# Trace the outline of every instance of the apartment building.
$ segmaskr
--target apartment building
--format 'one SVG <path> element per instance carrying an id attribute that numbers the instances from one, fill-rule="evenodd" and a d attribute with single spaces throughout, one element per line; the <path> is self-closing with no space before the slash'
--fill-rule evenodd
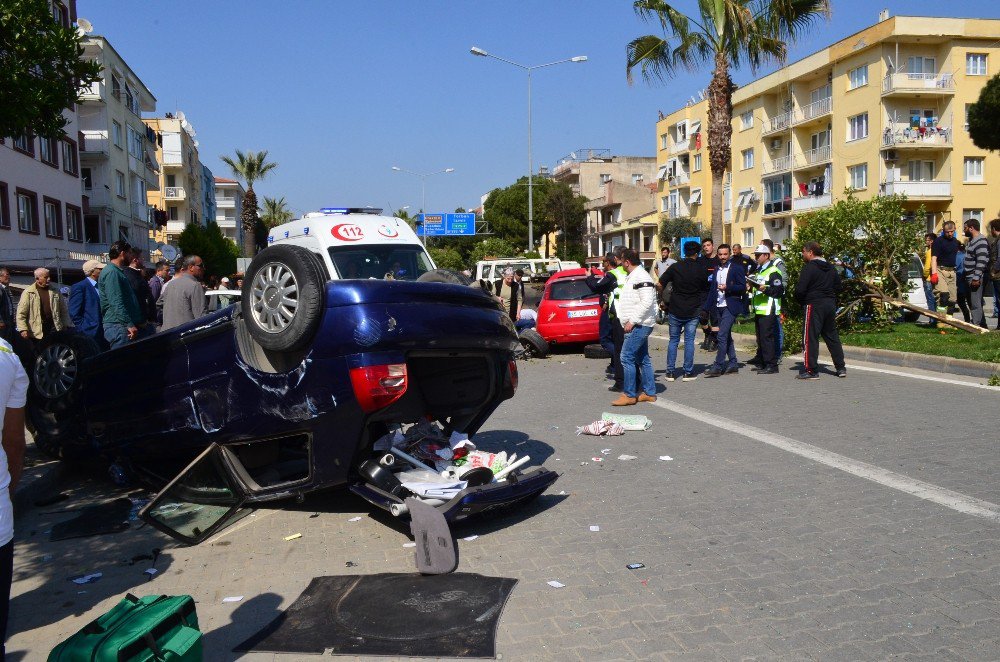
<path id="1" fill-rule="evenodd" d="M 147 192 L 159 190 L 159 165 L 156 157 L 157 134 L 143 123 L 142 112 L 155 112 L 156 100 L 147 87 L 105 37 L 90 34 L 84 41 L 84 58 L 101 63 L 103 78 L 84 91 L 77 110 L 79 118 L 80 173 L 82 181 L 84 208 L 83 234 L 85 242 L 97 252 L 105 253 L 109 244 L 117 240 L 124 240 L 135 246 L 147 248 L 155 217 L 154 210 L 148 205 Z"/>
<path id="2" fill-rule="evenodd" d="M 217 215 L 217 206 L 214 176 L 211 170 L 203 164 L 201 164 L 201 172 L 202 178 L 201 182 L 202 198 L 202 216 L 204 224 L 215 220 Z"/>
<path id="3" fill-rule="evenodd" d="M 241 219 L 243 202 L 245 190 L 240 182 L 230 179 L 215 177 L 214 182 L 215 199 L 217 210 L 214 218 L 224 236 L 234 241 L 239 247 L 243 247 L 243 231 Z"/>
<path id="4" fill-rule="evenodd" d="M 158 134 L 160 138 L 156 155 L 161 167 L 159 189 L 149 191 L 148 198 L 149 204 L 166 211 L 166 225 L 156 232 L 157 243 L 175 244 L 176 239 L 188 223 L 205 224 L 203 184 L 204 175 L 199 157 L 195 130 L 182 112 L 166 113 L 164 117 L 146 119 L 145 124 Z"/>
<path id="5" fill-rule="evenodd" d="M 711 174 L 708 161 L 707 140 L 706 132 L 708 111 L 707 100 L 696 101 L 692 99 L 681 109 L 661 118 L 657 123 L 657 169 L 656 178 L 657 212 L 664 219 L 689 218 L 704 228 L 711 227 Z"/>
<path id="6" fill-rule="evenodd" d="M 652 261 L 657 251 L 657 219 L 651 215 L 655 207 L 655 188 L 656 158 L 640 156 L 613 156 L 609 149 L 581 148 L 562 158 L 552 170 L 551 179 L 568 184 L 575 194 L 587 199 L 585 207 L 587 214 L 585 238 L 589 264 L 599 264 L 602 255 L 619 245 L 637 249 L 644 261 Z"/>
<path id="7" fill-rule="evenodd" d="M 878 23 L 735 91 L 733 102 L 732 160 L 723 195 L 724 239 L 750 246 L 767 237 L 779 243 L 792 235 L 801 214 L 833 205 L 851 187 L 860 198 L 905 193 L 907 214 L 913 217 L 920 206 L 925 207 L 927 230 L 938 229 L 943 221 L 995 217 L 1000 206 L 987 198 L 987 190 L 1000 187 L 1000 158 L 972 145 L 965 122 L 966 111 L 1000 63 L 1000 20 L 881 16 Z M 657 124 L 661 166 L 669 163 L 673 141 L 663 148 L 664 129 L 689 119 L 707 119 L 707 103 L 701 102 L 673 112 Z M 701 206 L 695 211 L 698 219 L 708 223 L 711 212 L 710 175 L 705 175 Z M 661 180 L 661 198 L 676 188 Z M 707 165 L 707 141 L 702 139 L 700 152 Z"/>

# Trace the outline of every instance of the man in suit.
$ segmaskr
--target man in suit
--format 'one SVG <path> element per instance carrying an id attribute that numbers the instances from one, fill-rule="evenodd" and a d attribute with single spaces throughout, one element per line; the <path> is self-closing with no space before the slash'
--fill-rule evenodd
<path id="1" fill-rule="evenodd" d="M 732 338 L 732 328 L 738 317 L 747 313 L 747 306 L 744 298 L 747 291 L 746 280 L 746 271 L 742 265 L 731 259 L 731 250 L 729 244 L 722 244 L 717 248 L 718 268 L 709 276 L 709 291 L 703 307 L 708 312 L 715 311 L 716 317 L 709 318 L 719 320 L 717 329 L 713 328 L 717 338 L 718 346 L 716 358 L 712 365 L 705 373 L 705 377 L 716 377 L 726 374 L 736 374 L 739 370 Z"/>
<path id="2" fill-rule="evenodd" d="M 0 338 L 7 340 L 9 344 L 14 344 L 16 322 L 15 321 L 15 307 L 13 299 L 13 295 L 10 289 L 10 275 L 9 270 L 5 267 L 0 267 Z"/>
<path id="3" fill-rule="evenodd" d="M 103 318 L 97 284 L 100 273 L 104 266 L 101 262 L 94 260 L 89 260 L 84 263 L 83 268 L 85 278 L 71 287 L 68 306 L 70 315 L 78 332 L 93 339 L 103 351 L 108 348 L 103 333 Z"/>

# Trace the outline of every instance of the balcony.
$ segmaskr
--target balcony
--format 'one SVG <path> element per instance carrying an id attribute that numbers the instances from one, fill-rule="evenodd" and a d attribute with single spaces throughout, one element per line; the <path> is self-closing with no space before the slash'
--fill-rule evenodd
<path id="1" fill-rule="evenodd" d="M 763 207 L 763 216 L 781 215 L 782 214 L 789 213 L 792 209 L 792 199 L 789 197 L 781 200 L 771 201 L 765 201 Z"/>
<path id="2" fill-rule="evenodd" d="M 793 155 L 787 155 L 776 159 L 762 162 L 762 172 L 766 175 L 780 172 L 788 170 L 792 167 L 793 161 Z"/>
<path id="3" fill-rule="evenodd" d="M 97 132 L 93 133 L 87 132 L 81 132 L 83 139 L 79 146 L 81 158 L 105 158 L 109 156 L 109 142 L 105 132 Z"/>
<path id="4" fill-rule="evenodd" d="M 690 150 L 690 140 L 685 140 L 678 142 L 672 142 L 669 148 L 668 153 L 672 155 Z"/>
<path id="5" fill-rule="evenodd" d="M 166 166 L 182 167 L 184 166 L 182 153 L 179 151 L 175 151 L 163 150 L 162 152 L 161 165 Z"/>
<path id="6" fill-rule="evenodd" d="M 950 96 L 955 94 L 955 84 L 953 74 L 949 73 L 934 74 L 930 73 L 896 73 L 887 75 L 883 80 L 882 89 L 882 96 L 908 95 L 943 96 Z"/>
<path id="7" fill-rule="evenodd" d="M 682 204 L 680 205 L 668 206 L 668 208 L 662 212 L 668 219 L 674 219 L 688 217 L 690 216 L 690 211 L 687 206 Z"/>
<path id="8" fill-rule="evenodd" d="M 163 192 L 164 190 L 163 197 L 167 200 L 184 200 L 186 197 L 186 190 L 182 187 L 164 187 Z"/>
<path id="9" fill-rule="evenodd" d="M 789 111 L 768 120 L 764 123 L 763 127 L 762 136 L 766 136 L 770 134 L 786 130 L 788 129 L 792 122 L 792 112 Z"/>
<path id="10" fill-rule="evenodd" d="M 824 117 L 832 113 L 832 97 L 827 97 L 802 107 L 796 110 L 793 115 L 792 122 L 794 126 L 803 125 Z"/>
<path id="11" fill-rule="evenodd" d="M 680 170 L 675 173 L 667 176 L 668 185 L 673 187 L 688 186 L 690 182 L 690 174 L 682 170 Z"/>
<path id="12" fill-rule="evenodd" d="M 930 199 L 948 199 L 952 197 L 951 181 L 889 181 L 880 187 L 885 195 L 905 195 L 909 198 Z"/>
<path id="13" fill-rule="evenodd" d="M 832 153 L 831 146 L 829 145 L 806 151 L 796 157 L 794 165 L 795 169 L 803 169 L 824 164 L 830 162 Z"/>
<path id="14" fill-rule="evenodd" d="M 817 196 L 803 196 L 793 198 L 791 205 L 793 211 L 798 212 L 809 211 L 830 206 L 832 203 L 832 194 L 829 193 Z"/>
<path id="15" fill-rule="evenodd" d="M 887 128 L 883 135 L 882 144 L 883 149 L 923 150 L 948 149 L 953 148 L 953 140 L 952 129 L 932 129 L 922 132 L 918 129 L 912 128 L 907 128 L 893 132 L 892 130 Z"/>

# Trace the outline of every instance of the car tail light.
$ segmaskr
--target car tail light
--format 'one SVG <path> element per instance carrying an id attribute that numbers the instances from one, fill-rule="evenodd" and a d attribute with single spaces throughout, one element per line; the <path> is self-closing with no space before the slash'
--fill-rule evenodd
<path id="1" fill-rule="evenodd" d="M 356 399 L 364 412 L 371 413 L 388 406 L 400 398 L 405 392 L 407 388 L 407 372 L 406 363 L 365 366 L 350 368 L 350 374 L 351 380 Z"/>
<path id="2" fill-rule="evenodd" d="M 505 375 L 504 392 L 505 399 L 511 398 L 515 393 L 518 386 L 519 378 L 517 364 L 515 360 L 509 360 L 507 368 L 507 374 Z"/>

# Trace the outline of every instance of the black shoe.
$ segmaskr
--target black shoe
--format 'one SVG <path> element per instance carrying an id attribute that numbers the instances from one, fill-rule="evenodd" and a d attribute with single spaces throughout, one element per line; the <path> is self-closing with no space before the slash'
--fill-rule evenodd
<path id="1" fill-rule="evenodd" d="M 721 376 L 725 373 L 721 370 L 713 368 L 710 368 L 703 373 L 706 378 L 712 378 Z"/>
<path id="2" fill-rule="evenodd" d="M 608 387 L 608 391 L 613 392 L 623 392 L 623 386 L 620 384 L 613 384 L 612 386 Z"/>
<path id="3" fill-rule="evenodd" d="M 697 377 L 696 375 L 692 373 L 684 373 L 684 375 L 682 379 L 684 381 L 692 381 L 698 378 Z"/>
<path id="4" fill-rule="evenodd" d="M 714 340 L 710 343 L 709 351 L 717 351 L 718 349 L 718 342 Z"/>
<path id="5" fill-rule="evenodd" d="M 836 376 L 839 378 L 846 378 L 847 375 L 846 368 L 841 368 L 836 371 Z"/>
<path id="6" fill-rule="evenodd" d="M 707 351 L 709 351 L 709 342 L 707 339 L 701 343 L 700 348 L 701 349 Z"/>
<path id="7" fill-rule="evenodd" d="M 728 375 L 733 374 L 738 374 L 740 368 L 736 367 L 728 367 L 724 372 L 724 374 Z"/>
<path id="8" fill-rule="evenodd" d="M 819 379 L 819 375 L 814 372 L 802 372 L 795 378 L 805 380 L 814 380 Z"/>
<path id="9" fill-rule="evenodd" d="M 678 373 L 671 371 L 668 370 L 665 375 L 666 381 L 671 382 L 675 381 L 678 377 Z"/>
<path id="10" fill-rule="evenodd" d="M 759 367 L 763 367 L 763 361 L 760 359 L 755 357 L 755 358 L 749 360 L 745 362 L 747 365 Z"/>
<path id="11" fill-rule="evenodd" d="M 770 366 L 766 367 L 763 367 L 755 371 L 757 375 L 764 375 L 779 374 L 778 368 L 774 366 Z"/>

